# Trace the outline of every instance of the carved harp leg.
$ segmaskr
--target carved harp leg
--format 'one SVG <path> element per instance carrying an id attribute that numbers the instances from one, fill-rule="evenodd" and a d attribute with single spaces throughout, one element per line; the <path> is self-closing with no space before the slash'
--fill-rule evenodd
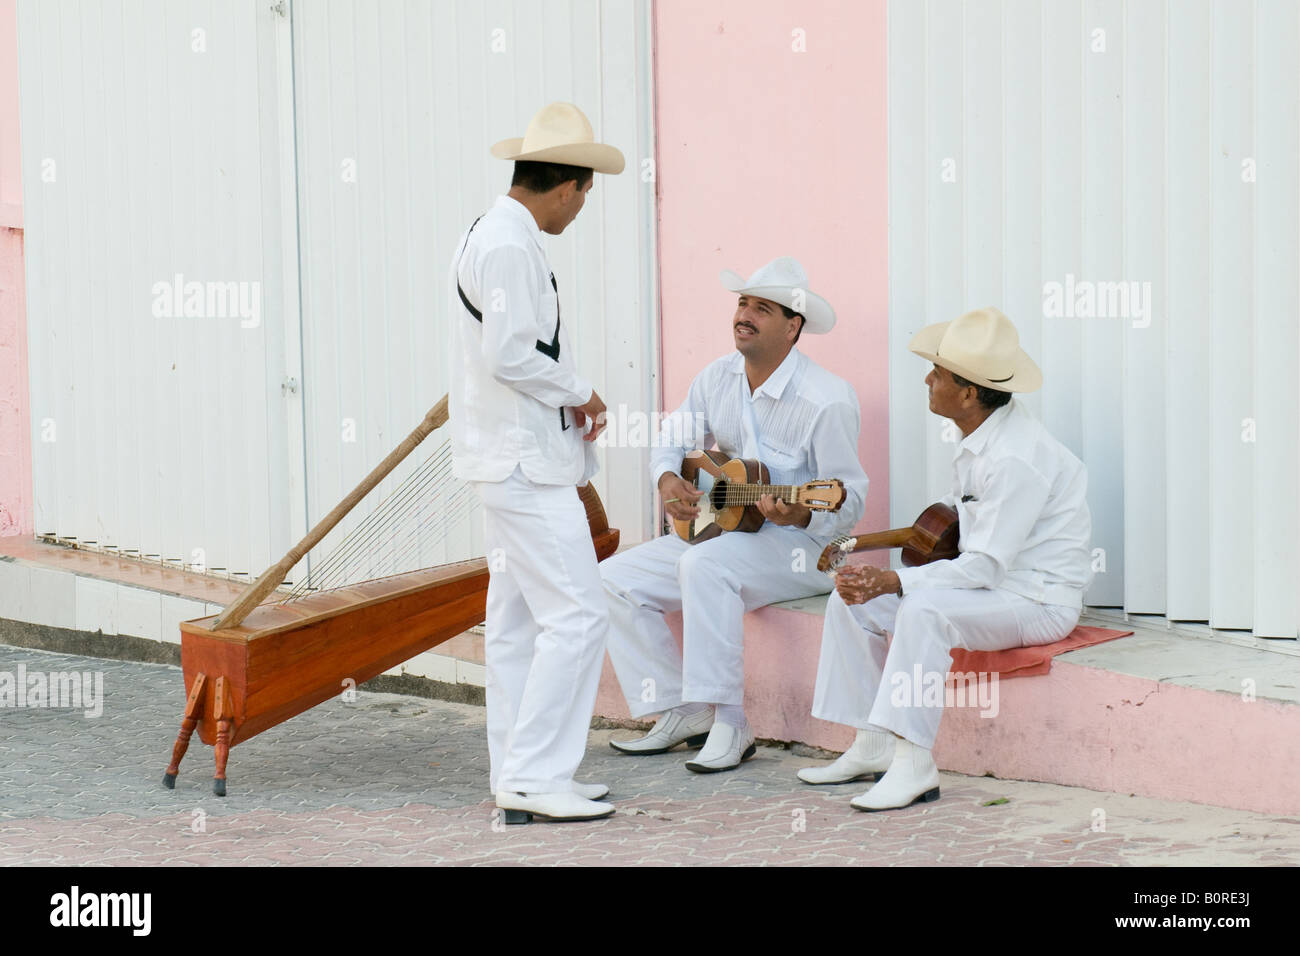
<path id="1" fill-rule="evenodd" d="M 230 746 L 230 740 L 234 713 L 228 681 L 225 677 L 218 677 L 214 693 L 214 716 L 217 726 L 217 736 L 215 746 L 215 771 L 213 785 L 213 791 L 216 796 L 222 797 L 226 796 L 226 767 Z"/>
<path id="2" fill-rule="evenodd" d="M 199 673 L 196 677 L 187 701 L 179 733 L 173 747 L 172 758 L 163 778 L 163 785 L 169 789 L 174 789 L 180 763 L 187 751 L 191 737 L 196 727 L 200 714 L 207 679 L 205 674 Z"/>

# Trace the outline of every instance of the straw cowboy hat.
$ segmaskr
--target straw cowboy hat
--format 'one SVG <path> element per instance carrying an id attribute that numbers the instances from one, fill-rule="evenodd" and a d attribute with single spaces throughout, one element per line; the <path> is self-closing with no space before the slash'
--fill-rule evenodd
<path id="1" fill-rule="evenodd" d="M 1020 345 L 1017 330 L 1008 318 L 997 309 L 990 307 L 969 312 L 952 321 L 933 324 L 922 329 L 911 340 L 908 347 L 912 352 L 980 386 L 1005 392 L 1033 392 L 1042 386 L 1042 372 Z"/>
<path id="2" fill-rule="evenodd" d="M 623 172 L 625 161 L 622 152 L 615 147 L 595 142 L 591 125 L 584 113 L 574 104 L 556 101 L 544 107 L 533 116 L 523 137 L 503 140 L 491 147 L 491 155 L 499 159 L 555 163 L 591 168 L 600 173 L 617 174 Z"/>
<path id="3" fill-rule="evenodd" d="M 806 272 L 798 261 L 790 257 L 778 257 L 755 271 L 748 280 L 730 270 L 724 270 L 720 275 L 722 286 L 735 293 L 754 296 L 776 302 L 803 315 L 805 320 L 804 330 L 812 334 L 825 334 L 835 326 L 836 317 L 833 309 L 827 301 L 809 290 Z"/>

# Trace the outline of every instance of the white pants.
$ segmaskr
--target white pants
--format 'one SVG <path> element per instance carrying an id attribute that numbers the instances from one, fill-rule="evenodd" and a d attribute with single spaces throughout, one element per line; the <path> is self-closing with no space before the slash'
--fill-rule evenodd
<path id="1" fill-rule="evenodd" d="M 831 593 L 826 611 L 812 716 L 861 729 L 888 730 L 928 750 L 934 746 L 942 714 L 942 694 L 937 704 L 916 686 L 918 676 L 938 675 L 941 682 L 950 669 L 952 648 L 988 651 L 1051 643 L 1067 636 L 1079 620 L 1079 610 L 1062 606 L 1041 604 L 1002 589 L 926 589 L 903 596 L 883 595 L 863 604 L 846 605 L 837 593 Z"/>
<path id="2" fill-rule="evenodd" d="M 485 549 L 490 572 L 485 635 L 487 725 L 491 790 L 536 793 L 567 791 L 585 751 L 603 655 L 608 619 L 596 557 L 584 508 L 572 485 L 547 486 L 530 483 L 518 469 L 502 482 L 480 482 L 473 484 L 483 503 Z"/>
<path id="3" fill-rule="evenodd" d="M 772 603 L 826 592 L 830 580 L 815 568 L 822 547 L 800 529 L 766 523 L 755 533 L 729 532 L 701 544 L 690 545 L 670 533 L 605 560 L 599 567 L 609 599 L 610 629 L 609 654 L 633 717 L 662 712 L 687 701 L 738 705 L 743 703 L 743 613 Z M 683 648 L 680 653 L 663 615 L 679 609 L 683 614 Z"/>

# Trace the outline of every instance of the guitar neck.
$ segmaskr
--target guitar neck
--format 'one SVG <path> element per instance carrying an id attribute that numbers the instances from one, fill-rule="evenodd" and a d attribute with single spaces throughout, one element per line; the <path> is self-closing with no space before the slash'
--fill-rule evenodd
<path id="1" fill-rule="evenodd" d="M 854 552 L 873 550 L 882 550 L 902 547 L 908 544 L 914 535 L 914 529 L 909 527 L 889 530 L 857 536 L 854 540 L 853 548 Z"/>
<path id="2" fill-rule="evenodd" d="M 755 484 L 729 484 L 725 487 L 725 507 L 733 507 L 756 504 L 762 496 L 771 495 L 788 504 L 796 503 L 799 486 Z"/>

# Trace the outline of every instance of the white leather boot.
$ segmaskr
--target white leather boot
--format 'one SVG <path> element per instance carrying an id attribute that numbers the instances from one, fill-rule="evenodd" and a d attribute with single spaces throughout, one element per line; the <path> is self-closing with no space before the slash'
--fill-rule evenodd
<path id="1" fill-rule="evenodd" d="M 803 782 L 816 785 L 840 783 L 869 778 L 879 781 L 889 768 L 894 756 L 894 736 L 890 733 L 859 729 L 851 747 L 829 765 L 799 769 L 797 775 Z"/>
<path id="2" fill-rule="evenodd" d="M 902 738 L 897 738 L 894 759 L 884 777 L 870 790 L 851 801 L 852 807 L 866 811 L 877 811 L 905 807 L 919 801 L 930 802 L 940 799 L 939 774 L 929 749 L 920 747 Z"/>

